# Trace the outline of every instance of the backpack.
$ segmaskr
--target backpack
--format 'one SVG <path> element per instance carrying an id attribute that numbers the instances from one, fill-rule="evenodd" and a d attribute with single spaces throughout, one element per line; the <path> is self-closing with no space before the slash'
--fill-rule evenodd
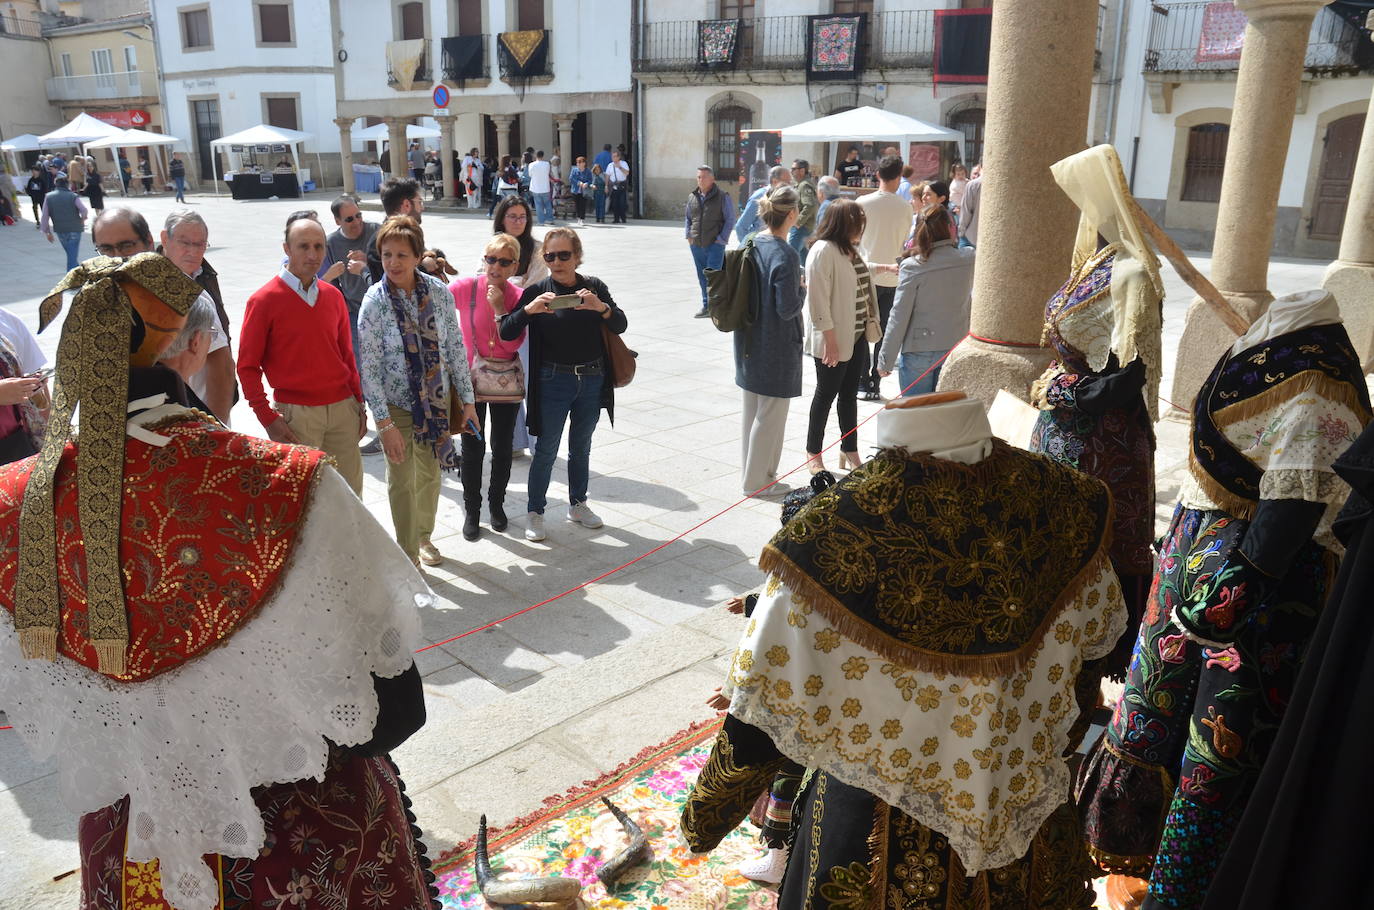
<path id="1" fill-rule="evenodd" d="M 722 268 L 718 270 L 706 269 L 708 314 L 715 327 L 722 332 L 749 331 L 754 321 L 757 298 L 754 235 L 750 233 L 742 246 L 726 252 Z"/>

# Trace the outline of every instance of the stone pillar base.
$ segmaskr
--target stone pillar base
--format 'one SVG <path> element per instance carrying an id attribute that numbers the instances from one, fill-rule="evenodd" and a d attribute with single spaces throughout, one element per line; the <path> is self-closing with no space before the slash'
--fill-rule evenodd
<path id="1" fill-rule="evenodd" d="M 1167 392 L 1168 403 L 1161 402 L 1161 409 L 1169 419 L 1190 420 L 1193 402 L 1198 391 L 1225 350 L 1233 344 L 1237 336 L 1223 324 L 1210 305 L 1199 297 L 1195 297 L 1189 307 L 1176 355 L 1171 389 Z M 1263 314 L 1274 297 L 1267 291 L 1237 293 L 1222 291 L 1222 295 L 1243 319 L 1250 323 Z"/>
<path id="2" fill-rule="evenodd" d="M 1329 264 L 1321 286 L 1333 294 L 1339 304 L 1346 328 L 1359 355 L 1364 372 L 1368 375 L 1374 368 L 1374 263 L 1367 263 L 1338 260 Z"/>
<path id="3" fill-rule="evenodd" d="M 938 386 L 939 391 L 961 390 L 990 407 L 999 389 L 1005 389 L 1022 400 L 1029 401 L 1029 389 L 1032 382 L 1042 374 L 1053 358 L 1052 349 L 1003 346 L 966 338 L 954 350 L 942 365 Z"/>

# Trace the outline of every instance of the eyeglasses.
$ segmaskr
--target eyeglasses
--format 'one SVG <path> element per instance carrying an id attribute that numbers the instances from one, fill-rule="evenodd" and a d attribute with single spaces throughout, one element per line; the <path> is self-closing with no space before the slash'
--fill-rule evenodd
<path id="1" fill-rule="evenodd" d="M 179 245 L 189 249 L 205 251 L 208 247 L 208 242 L 194 242 L 175 237 L 171 237 L 172 240 Z"/>
<path id="2" fill-rule="evenodd" d="M 569 250 L 562 250 L 553 252 L 544 252 L 543 257 L 545 261 L 551 263 L 555 261 L 570 261 L 573 257 L 574 253 Z"/>
<path id="3" fill-rule="evenodd" d="M 343 223 L 351 223 L 362 218 L 361 212 L 348 216 L 342 218 L 341 221 Z"/>
<path id="4" fill-rule="evenodd" d="M 97 244 L 96 249 L 101 255 L 126 257 L 141 250 L 145 245 L 139 240 L 127 240 L 112 244 Z"/>
<path id="5" fill-rule="evenodd" d="M 507 212 L 502 220 L 511 220 L 524 221 L 528 220 L 528 214 L 524 213 Z"/>
<path id="6" fill-rule="evenodd" d="M 488 264 L 499 265 L 502 267 L 508 267 L 515 263 L 516 260 L 508 258 L 486 255 L 483 260 Z"/>

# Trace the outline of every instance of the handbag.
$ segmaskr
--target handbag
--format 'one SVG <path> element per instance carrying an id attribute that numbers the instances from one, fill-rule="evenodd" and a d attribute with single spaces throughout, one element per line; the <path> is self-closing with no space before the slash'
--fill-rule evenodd
<path id="1" fill-rule="evenodd" d="M 609 368 L 614 388 L 626 387 L 633 379 L 635 374 L 637 353 L 627 347 L 621 336 L 613 332 L 604 323 L 601 327 L 606 361 Z"/>
<path id="2" fill-rule="evenodd" d="M 470 373 L 475 401 L 483 403 L 519 403 L 525 398 L 525 378 L 523 366 L 518 358 L 505 358 L 485 357 L 474 350 Z M 472 323 L 475 327 L 478 278 L 473 278 L 470 302 L 470 312 Z M 489 345 L 489 353 L 495 350 L 494 336 Z M 497 316 L 493 310 L 494 331 Z"/>

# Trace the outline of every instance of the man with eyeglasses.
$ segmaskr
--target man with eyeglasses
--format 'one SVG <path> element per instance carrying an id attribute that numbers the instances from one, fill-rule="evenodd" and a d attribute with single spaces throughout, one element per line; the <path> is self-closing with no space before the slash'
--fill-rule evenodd
<path id="1" fill-rule="evenodd" d="M 356 198 L 345 193 L 331 203 L 331 211 L 338 229 L 329 234 L 326 243 L 325 269 L 321 278 L 337 287 L 343 295 L 346 303 L 355 356 L 358 349 L 357 322 L 362 300 L 373 281 L 367 266 L 368 254 L 372 247 L 374 236 L 379 226 L 365 221 Z M 361 446 L 362 454 L 380 454 L 382 449 L 379 439 L 374 437 Z"/>
<path id="2" fill-rule="evenodd" d="M 239 399 L 228 314 L 224 307 L 217 272 L 205 258 L 208 241 L 208 226 L 199 214 L 187 209 L 173 211 L 165 221 L 157 251 L 166 256 L 203 289 L 216 310 L 217 322 L 208 333 L 209 350 L 202 367 L 193 374 L 188 384 L 226 426 L 233 404 Z"/>

